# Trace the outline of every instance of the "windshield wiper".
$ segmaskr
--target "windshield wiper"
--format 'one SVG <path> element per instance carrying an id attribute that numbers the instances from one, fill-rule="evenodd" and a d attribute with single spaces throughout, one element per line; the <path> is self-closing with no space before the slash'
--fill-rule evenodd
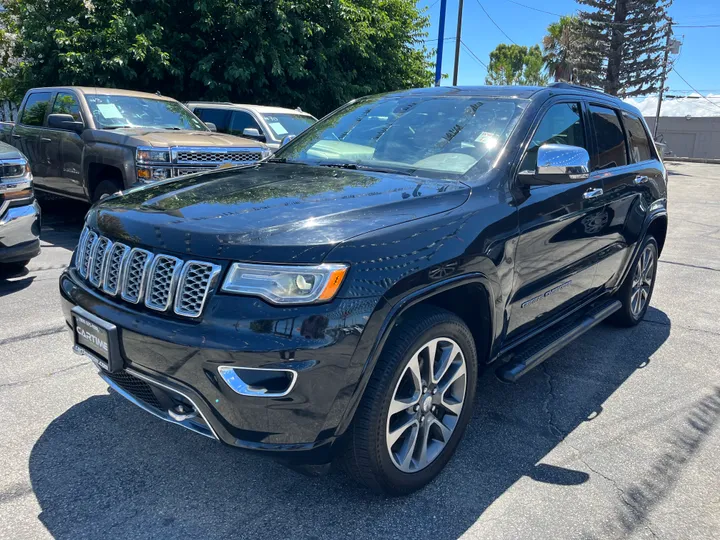
<path id="1" fill-rule="evenodd" d="M 114 125 L 112 126 L 106 126 L 101 129 L 104 129 L 109 130 L 125 128 L 131 128 L 136 126 L 128 125 Z"/>
<path id="2" fill-rule="evenodd" d="M 399 169 L 373 166 L 355 163 L 340 162 L 336 163 L 332 162 L 323 162 L 321 163 L 314 163 L 312 165 L 353 170 L 360 170 L 386 173 L 410 176 L 413 176 L 414 170 L 410 171 L 406 171 Z"/>

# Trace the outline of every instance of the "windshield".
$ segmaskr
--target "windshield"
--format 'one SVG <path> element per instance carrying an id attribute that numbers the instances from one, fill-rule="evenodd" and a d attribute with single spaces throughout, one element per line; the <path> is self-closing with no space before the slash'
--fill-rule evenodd
<path id="1" fill-rule="evenodd" d="M 184 130 L 196 130 L 207 131 L 207 127 L 195 116 L 178 102 L 141 97 L 117 95 L 91 94 L 86 96 L 87 101 L 98 128 L 103 129 L 110 129 L 122 127 L 147 127 Z"/>
<path id="2" fill-rule="evenodd" d="M 273 134 L 275 139 L 281 139 L 287 135 L 297 135 L 315 123 L 317 120 L 311 116 L 298 114 L 287 114 L 281 113 L 279 114 L 264 114 L 263 117 Z"/>
<path id="3" fill-rule="evenodd" d="M 364 98 L 348 105 L 310 128 L 301 136 L 275 154 L 275 158 L 284 161 L 318 165 L 339 166 L 398 171 L 408 174 L 438 177 L 463 175 L 477 165 L 479 174 L 489 169 L 494 158 L 500 150 L 528 102 L 517 99 L 497 99 L 474 97 L 438 97 L 405 95 Z"/>

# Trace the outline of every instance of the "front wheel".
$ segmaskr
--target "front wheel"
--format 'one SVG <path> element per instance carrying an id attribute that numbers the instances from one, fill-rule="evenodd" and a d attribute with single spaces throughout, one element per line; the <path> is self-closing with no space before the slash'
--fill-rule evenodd
<path id="1" fill-rule="evenodd" d="M 477 357 L 472 334 L 462 320 L 447 310 L 423 307 L 415 310 L 394 329 L 382 353 L 351 426 L 345 459 L 349 472 L 359 481 L 374 490 L 394 495 L 408 494 L 424 486 L 438 475 L 452 456 L 471 417 L 477 376 Z"/>
<path id="2" fill-rule="evenodd" d="M 617 298 L 622 302 L 622 307 L 610 317 L 610 321 L 619 326 L 630 327 L 637 325 L 645 316 L 654 290 L 658 258 L 658 245 L 653 236 L 649 235 L 644 240 L 639 256 L 634 265 L 626 277 L 624 282 L 617 294 Z"/>

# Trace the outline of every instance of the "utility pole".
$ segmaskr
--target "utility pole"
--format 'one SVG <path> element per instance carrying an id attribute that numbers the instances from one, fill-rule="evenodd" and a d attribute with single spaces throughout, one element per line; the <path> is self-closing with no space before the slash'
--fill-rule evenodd
<path id="1" fill-rule="evenodd" d="M 453 86 L 457 86 L 457 82 L 459 65 L 459 58 L 461 42 L 462 17 L 463 7 L 463 0 L 459 0 L 458 11 L 458 16 L 457 29 L 455 49 L 455 60 L 453 78 Z"/>
<path id="2" fill-rule="evenodd" d="M 445 19 L 447 0 L 441 0 L 440 7 L 439 29 L 438 36 L 438 40 L 436 64 L 435 87 L 440 86 L 440 82 L 442 75 L 442 60 L 444 39 Z"/>
<path id="3" fill-rule="evenodd" d="M 668 23 L 666 38 L 666 44 L 664 54 L 661 84 L 655 118 L 655 122 L 653 132 L 653 139 L 657 140 L 658 127 L 661 110 L 662 101 L 664 93 L 667 74 L 667 69 L 671 45 L 672 29 L 672 24 Z"/>

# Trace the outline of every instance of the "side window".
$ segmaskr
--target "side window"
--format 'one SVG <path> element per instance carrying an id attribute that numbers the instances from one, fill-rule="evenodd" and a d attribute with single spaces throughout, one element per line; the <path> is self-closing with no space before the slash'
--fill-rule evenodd
<path id="1" fill-rule="evenodd" d="M 623 121 L 626 131 L 631 162 L 636 163 L 652 159 L 653 157 L 651 149 L 652 145 L 649 139 L 646 131 L 641 120 L 634 116 L 627 113 L 623 112 Z"/>
<path id="2" fill-rule="evenodd" d="M 228 129 L 229 110 L 225 109 L 199 108 L 196 108 L 193 113 L 205 122 L 210 122 L 214 124 L 220 132 L 226 132 Z"/>
<path id="3" fill-rule="evenodd" d="M 593 127 L 598 147 L 598 154 L 595 158 L 595 170 L 627 165 L 627 155 L 624 135 L 619 118 L 615 110 L 601 106 L 591 105 L 590 109 Z"/>
<path id="4" fill-rule="evenodd" d="M 19 123 L 30 126 L 42 126 L 44 121 L 47 109 L 51 96 L 51 92 L 39 92 L 29 95 L 21 116 Z"/>
<path id="5" fill-rule="evenodd" d="M 82 121 L 79 105 L 76 98 L 73 94 L 65 93 L 58 93 L 55 100 L 51 113 L 58 114 L 68 114 L 72 115 L 75 121 Z"/>
<path id="6" fill-rule="evenodd" d="M 244 128 L 255 128 L 263 135 L 263 131 L 253 117 L 248 113 L 240 111 L 234 111 L 232 114 L 232 118 L 229 133 L 233 135 L 242 136 Z"/>
<path id="7" fill-rule="evenodd" d="M 545 144 L 561 144 L 581 147 L 587 149 L 581 115 L 581 107 L 579 103 L 560 103 L 550 107 L 541 121 L 532 139 L 520 169 L 521 171 L 536 170 L 538 149 Z"/>

